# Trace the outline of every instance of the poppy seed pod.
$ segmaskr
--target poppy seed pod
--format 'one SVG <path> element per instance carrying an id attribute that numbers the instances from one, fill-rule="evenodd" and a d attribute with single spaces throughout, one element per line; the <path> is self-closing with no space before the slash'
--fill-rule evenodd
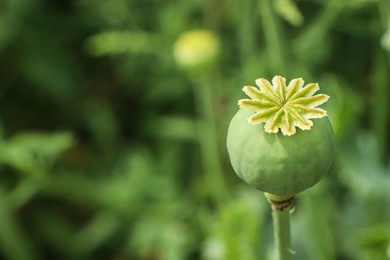
<path id="1" fill-rule="evenodd" d="M 315 92 L 319 90 L 318 84 L 313 83 L 303 86 L 303 79 L 293 79 L 287 87 L 284 78 L 276 75 L 271 83 L 264 79 L 255 80 L 259 88 L 247 86 L 242 90 L 251 98 L 239 101 L 240 109 L 233 118 L 229 127 L 227 139 L 227 147 L 232 166 L 239 177 L 255 188 L 264 192 L 281 196 L 292 196 L 316 184 L 329 169 L 334 157 L 335 146 L 333 130 L 324 110 L 316 107 L 329 99 L 328 95 L 320 94 L 313 96 Z M 310 119 L 315 119 L 313 123 Z"/>

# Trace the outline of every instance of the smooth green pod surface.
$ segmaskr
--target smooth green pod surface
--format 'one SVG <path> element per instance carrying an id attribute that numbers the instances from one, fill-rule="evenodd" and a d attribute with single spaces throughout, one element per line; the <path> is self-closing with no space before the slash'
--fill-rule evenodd
<path id="1" fill-rule="evenodd" d="M 252 125 L 248 123 L 247 118 L 254 112 L 244 109 L 240 109 L 233 118 L 230 124 L 227 137 L 227 146 L 232 166 L 238 176 L 256 189 L 273 194 L 283 196 L 292 196 L 316 184 L 329 169 L 334 157 L 335 150 L 333 129 L 327 117 L 314 120 L 314 124 L 310 130 L 299 130 L 292 136 L 286 136 L 281 133 L 274 134 L 266 133 L 262 124 L 256 125 Z"/>

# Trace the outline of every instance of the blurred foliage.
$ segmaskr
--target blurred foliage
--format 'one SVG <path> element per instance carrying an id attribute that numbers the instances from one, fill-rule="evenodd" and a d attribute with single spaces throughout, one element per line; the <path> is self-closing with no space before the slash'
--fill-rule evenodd
<path id="1" fill-rule="evenodd" d="M 389 120 L 390 76 L 390 2 L 386 0 L 245 0 L 165 0 L 117 0 L 105 1 L 83 0 L 52 1 L 44 0 L 1 0 L 0 8 L 0 256 L 8 259 L 270 259 L 273 244 L 270 208 L 261 193 L 243 184 L 231 169 L 225 149 L 225 136 L 230 119 L 237 109 L 236 100 L 242 97 L 241 86 L 254 83 L 257 77 L 271 78 L 275 73 L 290 77 L 302 77 L 308 82 L 319 82 L 322 92 L 329 94 L 331 99 L 327 108 L 337 136 L 338 155 L 330 172 L 321 183 L 299 196 L 292 219 L 295 259 L 348 259 L 375 260 L 390 259 L 390 125 Z M 207 29 L 215 32 L 223 45 L 218 65 L 197 76 L 189 75 L 174 62 L 172 49 L 177 38 L 184 32 L 193 29 Z"/>

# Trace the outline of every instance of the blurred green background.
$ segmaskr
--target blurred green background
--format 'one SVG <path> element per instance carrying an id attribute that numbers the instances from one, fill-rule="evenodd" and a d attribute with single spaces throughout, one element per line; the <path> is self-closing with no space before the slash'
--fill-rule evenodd
<path id="1" fill-rule="evenodd" d="M 328 175 L 315 187 L 297 196 L 296 210 L 292 216 L 293 249 L 297 252 L 294 259 L 361 259 L 373 260 L 390 259 L 390 166 L 389 162 L 390 38 L 390 0 L 113 0 L 107 1 L 85 0 L 0 0 L 0 256 L 4 259 L 138 259 L 156 260 L 195 259 L 271 259 L 273 242 L 270 208 L 263 195 L 240 181 L 231 168 L 225 146 L 225 139 L 229 121 L 237 109 L 237 99 L 245 97 L 241 86 L 254 84 L 255 78 L 282 75 L 289 79 L 302 76 L 306 82 L 319 82 L 322 92 L 332 96 L 326 107 L 337 137 L 337 157 Z M 173 57 L 173 44 L 183 32 L 200 28 L 214 31 L 221 43 L 220 57 L 216 65 L 202 72 L 191 73 L 179 67 Z"/>

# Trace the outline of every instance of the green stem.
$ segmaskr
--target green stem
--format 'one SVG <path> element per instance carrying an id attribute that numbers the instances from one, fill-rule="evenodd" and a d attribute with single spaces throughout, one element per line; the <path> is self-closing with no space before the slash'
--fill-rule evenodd
<path id="1" fill-rule="evenodd" d="M 286 70 L 287 53 L 285 45 L 285 41 L 283 38 L 283 33 L 281 33 L 281 29 L 278 18 L 276 16 L 274 9 L 272 5 L 273 1 L 271 0 L 260 0 L 259 5 L 265 39 L 267 47 L 267 52 L 269 56 L 270 65 L 271 65 L 272 74 L 277 74 L 286 75 L 287 71 Z"/>
<path id="2" fill-rule="evenodd" d="M 390 79 L 388 73 L 390 62 L 390 52 L 382 48 L 377 50 L 377 54 L 375 57 L 375 62 L 372 71 L 372 100 L 375 101 L 370 104 L 372 109 L 370 116 L 372 129 L 377 138 L 377 141 L 380 152 L 380 156 L 383 161 L 386 161 L 389 149 L 388 147 L 389 117 L 390 114 L 387 108 L 387 98 L 390 93 L 388 89 L 388 84 L 382 84 L 385 82 L 389 82 Z M 387 34 L 390 29 L 390 0 L 378 1 L 378 11 L 381 19 L 382 31 Z"/>
<path id="3" fill-rule="evenodd" d="M 23 228 L 19 224 L 18 219 L 13 211 L 11 206 L 4 195 L 2 188 L 0 191 L 0 247 L 3 256 L 7 259 L 23 259 L 27 260 L 32 259 L 39 259 L 34 248 L 30 243 L 29 237 L 25 235 Z"/>
<path id="4" fill-rule="evenodd" d="M 211 196 L 218 203 L 224 201 L 227 197 L 227 189 L 220 162 L 218 145 L 217 130 L 214 109 L 213 105 L 214 103 L 212 91 L 212 81 L 208 76 L 210 75 L 198 75 L 198 78 L 192 78 L 194 83 L 193 85 L 197 108 L 200 115 L 200 118 L 198 122 L 198 126 L 200 146 L 201 157 L 204 169 L 207 186 Z"/>
<path id="5" fill-rule="evenodd" d="M 242 65 L 244 66 L 249 62 L 247 61 L 254 58 L 258 58 L 256 51 L 257 51 L 255 43 L 255 33 L 258 28 L 256 28 L 256 18 L 255 14 L 256 0 L 249 0 L 242 3 L 238 3 L 241 9 L 240 12 L 242 15 L 240 21 L 239 33 L 238 37 L 241 57 L 242 61 Z"/>
<path id="6" fill-rule="evenodd" d="M 276 259 L 283 260 L 287 260 L 291 259 L 292 254 L 291 250 L 290 227 L 290 207 L 286 208 L 282 210 L 276 209 L 275 206 L 272 206 L 272 213 L 274 230 L 275 242 L 277 257 Z"/>
<path id="7" fill-rule="evenodd" d="M 272 207 L 272 214 L 274 231 L 276 254 L 276 260 L 290 260 L 292 256 L 293 252 L 291 248 L 291 244 L 290 221 L 290 211 L 293 205 L 294 198 L 290 196 L 288 197 L 264 193 Z"/>

